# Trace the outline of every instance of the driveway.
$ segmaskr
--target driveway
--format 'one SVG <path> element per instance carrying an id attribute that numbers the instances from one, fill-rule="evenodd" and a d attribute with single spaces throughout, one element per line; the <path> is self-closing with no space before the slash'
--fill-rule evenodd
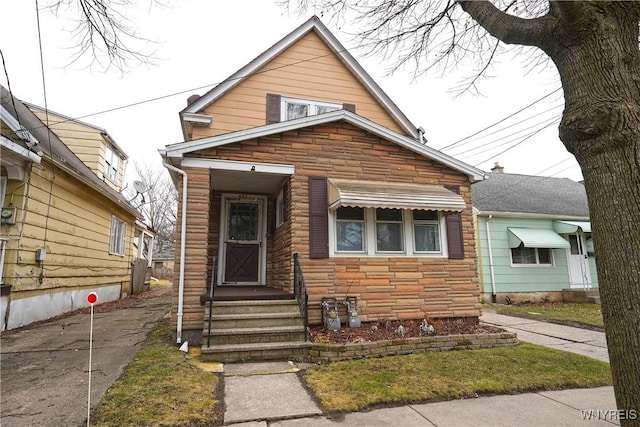
<path id="1" fill-rule="evenodd" d="M 0 338 L 0 424 L 4 427 L 51 426 L 77 426 L 86 425 L 88 397 L 88 378 L 90 314 L 74 314 L 59 319 L 45 322 L 6 334 Z M 162 294 L 148 299 L 132 298 L 115 303 L 118 308 L 100 313 L 103 308 L 95 306 L 92 360 L 91 408 L 95 408 L 111 384 L 118 378 L 154 325 L 170 312 L 170 288 L 164 288 Z M 124 304 L 127 308 L 120 308 Z"/>

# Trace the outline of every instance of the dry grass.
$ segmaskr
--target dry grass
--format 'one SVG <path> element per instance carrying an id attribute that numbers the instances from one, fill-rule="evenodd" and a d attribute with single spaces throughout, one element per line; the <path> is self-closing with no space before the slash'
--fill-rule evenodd
<path id="1" fill-rule="evenodd" d="M 308 388 L 313 391 L 325 412 L 357 411 L 379 406 L 477 397 L 478 395 L 513 394 L 537 390 L 549 390 L 603 386 L 612 384 L 609 364 L 578 355 L 529 344 L 521 344 L 514 347 L 424 353 L 424 354 L 338 362 L 305 370 L 303 377 Z"/>
<path id="2" fill-rule="evenodd" d="M 221 424 L 223 415 L 222 403 L 217 399 L 222 380 L 215 375 L 198 369 L 189 362 L 185 353 L 178 350 L 171 342 L 172 331 L 168 321 L 164 321 L 156 325 L 139 351 L 120 377 L 108 391 L 92 415 L 91 422 L 92 426 L 208 426 Z"/>

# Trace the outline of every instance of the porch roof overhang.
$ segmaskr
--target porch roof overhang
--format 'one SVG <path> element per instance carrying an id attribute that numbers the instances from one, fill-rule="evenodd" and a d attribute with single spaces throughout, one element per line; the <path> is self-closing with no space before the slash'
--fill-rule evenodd
<path id="1" fill-rule="evenodd" d="M 591 223 L 588 221 L 573 221 L 561 220 L 559 221 L 554 221 L 553 227 L 556 232 L 560 234 L 568 234 L 577 232 L 579 228 L 586 233 L 591 233 Z"/>
<path id="2" fill-rule="evenodd" d="M 508 242 L 510 248 L 517 248 L 521 243 L 528 248 L 570 248 L 570 243 L 552 230 L 546 229 L 520 228 L 514 228 L 508 227 Z"/>
<path id="3" fill-rule="evenodd" d="M 459 212 L 464 210 L 466 206 L 464 199 L 457 194 L 441 186 L 383 182 L 377 181 L 369 181 L 334 179 L 329 179 L 329 209 L 335 209 L 342 207 L 387 208 L 448 211 L 449 212 Z"/>
<path id="4" fill-rule="evenodd" d="M 277 190 L 283 179 L 296 173 L 293 165 L 252 162 L 235 161 L 214 159 L 196 158 L 182 158 L 181 167 L 193 167 L 210 169 L 211 179 L 210 189 L 217 191 L 247 193 L 271 193 Z"/>

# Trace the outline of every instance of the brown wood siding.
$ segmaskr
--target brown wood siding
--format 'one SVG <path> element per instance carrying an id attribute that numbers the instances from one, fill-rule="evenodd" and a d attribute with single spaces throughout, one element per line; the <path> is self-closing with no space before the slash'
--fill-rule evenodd
<path id="1" fill-rule="evenodd" d="M 213 115 L 213 121 L 209 128 L 194 128 L 192 138 L 197 139 L 260 126 L 266 124 L 266 94 L 270 93 L 284 96 L 329 102 L 354 104 L 358 114 L 397 132 L 404 133 L 400 127 L 315 33 L 311 32 L 288 49 L 206 108 L 205 113 Z"/>
<path id="2" fill-rule="evenodd" d="M 290 182 L 290 239 L 282 244 L 288 247 L 279 251 L 299 254 L 310 296 L 311 321 L 320 322 L 320 302 L 322 297 L 331 296 L 341 299 L 348 295 L 356 295 L 360 302 L 361 314 L 364 320 L 420 318 L 425 315 L 436 317 L 456 317 L 479 316 L 480 306 L 471 205 L 470 183 L 467 176 L 379 138 L 344 122 L 336 122 L 285 133 L 193 153 L 195 157 L 295 165 L 296 171 Z M 461 214 L 462 235 L 466 257 L 462 259 L 450 259 L 442 257 L 334 257 L 323 259 L 310 258 L 309 213 L 309 180 L 311 176 L 334 178 L 457 186 L 468 207 Z M 273 279 L 274 268 L 269 270 L 268 284 Z M 202 323 L 202 311 L 199 307 L 199 322 Z"/>
<path id="3" fill-rule="evenodd" d="M 87 286 L 93 287 L 114 284 L 123 285 L 125 291 L 130 281 L 130 263 L 135 257 L 132 248 L 135 218 L 117 205 L 78 181 L 65 172 L 56 168 L 54 186 L 50 185 L 52 174 L 50 163 L 43 163 L 44 169 L 33 167 L 24 190 L 25 194 L 18 204 L 18 220 L 12 230 L 21 236 L 18 247 L 12 245 L 14 262 L 9 283 L 13 285 L 11 298 L 21 298 L 21 291 L 46 290 Z M 127 224 L 125 250 L 125 256 L 109 255 L 110 232 L 112 213 Z M 38 279 L 41 269 L 35 258 L 36 249 L 45 247 L 46 251 L 43 282 L 39 283 Z"/>

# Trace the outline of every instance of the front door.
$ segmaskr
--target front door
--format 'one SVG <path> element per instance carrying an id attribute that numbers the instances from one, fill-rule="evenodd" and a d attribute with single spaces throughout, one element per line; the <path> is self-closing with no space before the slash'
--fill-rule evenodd
<path id="1" fill-rule="evenodd" d="M 263 205 L 261 200 L 227 200 L 225 226 L 223 232 L 224 239 L 223 243 L 224 247 L 223 284 L 238 284 L 255 285 L 260 283 L 262 238 L 262 217 Z"/>
<path id="2" fill-rule="evenodd" d="M 568 258 L 570 282 L 571 288 L 591 288 L 591 281 L 588 256 L 585 244 L 584 233 L 568 234 L 570 245 L 568 252 Z"/>

